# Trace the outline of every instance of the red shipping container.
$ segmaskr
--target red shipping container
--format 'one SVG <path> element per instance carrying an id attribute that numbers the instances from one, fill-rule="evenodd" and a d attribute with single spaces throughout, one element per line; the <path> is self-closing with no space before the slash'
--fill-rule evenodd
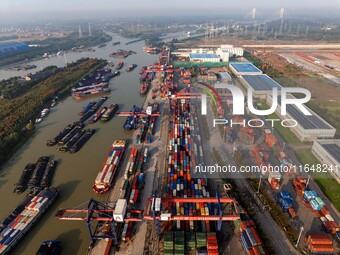
<path id="1" fill-rule="evenodd" d="M 209 250 L 208 251 L 208 255 L 219 255 L 218 249 L 211 249 Z"/>
<path id="2" fill-rule="evenodd" d="M 324 205 L 321 209 L 321 212 L 325 215 L 330 214 L 330 212 L 327 206 Z"/>

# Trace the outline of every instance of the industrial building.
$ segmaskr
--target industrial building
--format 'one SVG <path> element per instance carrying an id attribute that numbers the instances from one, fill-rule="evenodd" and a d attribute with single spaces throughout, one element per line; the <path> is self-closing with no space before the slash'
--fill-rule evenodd
<path id="1" fill-rule="evenodd" d="M 1 42 L 0 45 L 0 56 L 3 56 L 11 53 L 24 51 L 28 49 L 29 49 L 28 45 L 24 43 L 13 41 L 9 42 Z"/>
<path id="2" fill-rule="evenodd" d="M 244 52 L 244 49 L 240 47 L 235 47 L 232 45 L 220 45 L 222 46 L 218 49 L 221 49 L 223 51 L 227 51 L 229 52 L 229 56 L 232 57 L 236 57 L 243 56 Z"/>
<path id="3" fill-rule="evenodd" d="M 304 142 L 309 141 L 313 141 L 319 139 L 330 139 L 334 138 L 336 131 L 337 130 L 333 127 L 314 112 L 312 110 L 305 106 L 306 108 L 312 115 L 305 115 L 294 105 L 288 104 L 286 108 L 288 114 L 284 116 L 281 115 L 281 97 L 278 97 L 278 105 L 275 112 L 279 115 L 282 120 L 288 119 L 292 119 L 297 122 L 297 126 L 289 129 L 297 136 L 300 141 Z M 267 95 L 267 101 L 268 105 L 272 105 L 272 96 Z M 294 96 L 288 94 L 286 98 L 294 98 Z"/>
<path id="4" fill-rule="evenodd" d="M 317 159 L 322 163 L 328 165 L 328 170 L 331 175 L 336 179 L 339 184 L 340 182 L 340 139 L 336 139 L 338 140 L 318 140 L 314 141 L 312 149 L 312 152 Z"/>
<path id="5" fill-rule="evenodd" d="M 229 66 L 231 70 L 236 76 L 247 75 L 257 75 L 262 74 L 262 71 L 252 64 L 248 62 L 235 62 L 230 64 Z"/>
<path id="6" fill-rule="evenodd" d="M 216 53 L 220 58 L 223 62 L 229 62 L 229 60 L 230 54 L 228 50 L 224 50 L 220 48 L 218 48 L 216 52 Z"/>
<path id="7" fill-rule="evenodd" d="M 243 85 L 248 89 L 252 89 L 253 91 L 253 95 L 255 98 L 259 98 L 266 99 L 267 95 L 272 95 L 272 89 L 277 87 L 278 91 L 282 88 L 276 81 L 275 81 L 265 74 L 261 74 L 259 75 L 244 75 L 240 76 L 240 79 Z"/>
<path id="8" fill-rule="evenodd" d="M 213 63 L 220 62 L 220 57 L 218 55 L 214 54 L 207 54 L 209 53 L 201 54 L 192 53 L 188 56 L 190 57 L 190 62 L 209 62 Z"/>

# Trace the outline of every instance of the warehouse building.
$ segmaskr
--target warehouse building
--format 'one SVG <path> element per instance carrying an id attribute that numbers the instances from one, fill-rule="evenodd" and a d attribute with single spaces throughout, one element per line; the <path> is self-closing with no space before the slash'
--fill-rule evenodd
<path id="1" fill-rule="evenodd" d="M 188 56 L 190 57 L 190 62 L 208 62 L 213 63 L 220 62 L 220 57 L 218 55 L 214 54 L 207 54 L 209 53 L 201 54 L 192 53 Z"/>
<path id="2" fill-rule="evenodd" d="M 0 42 L 0 56 L 3 56 L 12 53 L 17 52 L 21 52 L 29 49 L 28 45 L 24 43 L 12 41 L 10 42 Z"/>
<path id="3" fill-rule="evenodd" d="M 232 64 L 231 62 L 229 66 L 231 70 L 236 76 L 247 75 L 257 75 L 262 74 L 262 71 L 252 64 L 248 62 L 233 62 Z"/>
<path id="4" fill-rule="evenodd" d="M 278 97 L 278 105 L 276 111 L 278 115 L 282 120 L 289 119 L 293 119 L 297 122 L 297 126 L 289 129 L 297 136 L 300 141 L 304 142 L 309 141 L 313 141 L 319 139 L 333 139 L 337 130 L 333 127 L 314 112 L 312 110 L 305 106 L 306 108 L 312 115 L 305 115 L 294 105 L 288 104 L 286 108 L 288 114 L 284 116 L 281 115 L 281 97 Z M 267 96 L 267 102 L 270 107 L 272 104 L 272 96 Z M 288 94 L 286 98 L 294 98 L 294 96 Z"/>
<path id="5" fill-rule="evenodd" d="M 275 81 L 265 74 L 262 74 L 258 75 L 244 75 L 240 76 L 240 79 L 243 85 L 248 89 L 252 89 L 253 91 L 253 97 L 256 98 L 266 99 L 267 95 L 272 95 L 272 89 L 277 87 L 278 91 L 280 91 L 282 87 Z"/>
<path id="6" fill-rule="evenodd" d="M 243 56 L 244 52 L 244 49 L 240 47 L 235 47 L 232 45 L 220 45 L 222 46 L 218 49 L 220 49 L 224 51 L 228 51 L 229 52 L 229 56 L 232 57 L 238 57 Z"/>
<path id="7" fill-rule="evenodd" d="M 224 50 L 220 48 L 218 48 L 216 52 L 216 53 L 220 58 L 222 62 L 229 62 L 229 60 L 230 54 L 228 50 Z"/>
<path id="8" fill-rule="evenodd" d="M 328 165 L 328 170 L 331 175 L 336 179 L 339 184 L 340 182 L 340 139 L 336 139 L 338 140 L 318 140 L 314 141 L 312 149 L 312 152 L 317 159 L 322 163 Z"/>

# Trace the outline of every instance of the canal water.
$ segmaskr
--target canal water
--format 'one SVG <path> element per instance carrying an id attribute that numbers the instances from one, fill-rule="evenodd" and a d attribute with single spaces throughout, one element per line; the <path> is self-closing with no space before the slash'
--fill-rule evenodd
<path id="1" fill-rule="evenodd" d="M 85 254 L 89 245 L 89 238 L 85 223 L 80 221 L 60 221 L 54 217 L 56 209 L 74 207 L 88 201 L 91 197 L 100 200 L 106 200 L 107 196 L 98 196 L 91 190 L 94 180 L 107 154 L 112 142 L 117 139 L 129 139 L 131 133 L 123 130 L 124 117 L 115 117 L 107 123 L 86 124 L 87 127 L 95 128 L 97 132 L 93 136 L 77 154 L 60 153 L 56 147 L 46 147 L 46 141 L 52 138 L 68 124 L 78 119 L 77 115 L 87 103 L 95 99 L 78 102 L 69 97 L 52 108 L 50 114 L 38 125 L 35 133 L 31 139 L 24 144 L 0 170 L 0 219 L 4 218 L 25 196 L 25 194 L 17 195 L 13 194 L 14 185 L 18 180 L 26 164 L 30 162 L 35 162 L 41 156 L 48 156 L 52 159 L 57 160 L 58 165 L 52 185 L 61 188 L 60 197 L 47 212 L 20 242 L 13 251 L 12 254 L 30 255 L 35 253 L 43 240 L 56 239 L 62 242 L 62 254 L 70 255 Z M 108 99 L 104 105 L 108 105 L 113 102 L 118 103 L 120 111 L 129 111 L 134 104 L 141 106 L 145 99 L 139 93 L 139 71 L 142 65 L 148 65 L 154 63 L 158 57 L 154 55 L 149 55 L 142 51 L 143 41 L 127 45 L 124 44 L 130 40 L 114 35 L 112 41 L 107 43 L 107 47 L 95 48 L 95 52 L 67 53 L 66 58 L 68 62 L 72 62 L 83 57 L 93 57 L 111 60 L 115 64 L 122 60 L 110 58 L 109 54 L 113 51 L 121 48 L 138 52 L 123 60 L 125 64 L 121 71 L 121 75 L 111 80 L 110 85 L 111 92 Z M 64 66 L 64 56 L 57 56 L 48 59 L 44 59 L 27 63 L 36 65 L 38 70 L 50 65 Z M 0 70 L 0 79 L 23 75 L 37 70 L 21 72 Z M 139 66 L 131 73 L 125 71 L 126 67 L 134 63 Z M 114 41 L 121 41 L 120 45 L 112 46 Z"/>

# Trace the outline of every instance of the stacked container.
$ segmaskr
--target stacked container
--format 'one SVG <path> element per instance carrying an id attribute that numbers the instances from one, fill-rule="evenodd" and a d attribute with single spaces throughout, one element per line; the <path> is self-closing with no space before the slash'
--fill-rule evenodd
<path id="1" fill-rule="evenodd" d="M 312 255 L 313 254 L 333 254 L 334 249 L 333 248 L 332 243 L 333 243 L 331 239 L 328 235 L 324 234 L 310 234 L 306 239 L 307 245 L 308 243 L 308 248 Z"/>

